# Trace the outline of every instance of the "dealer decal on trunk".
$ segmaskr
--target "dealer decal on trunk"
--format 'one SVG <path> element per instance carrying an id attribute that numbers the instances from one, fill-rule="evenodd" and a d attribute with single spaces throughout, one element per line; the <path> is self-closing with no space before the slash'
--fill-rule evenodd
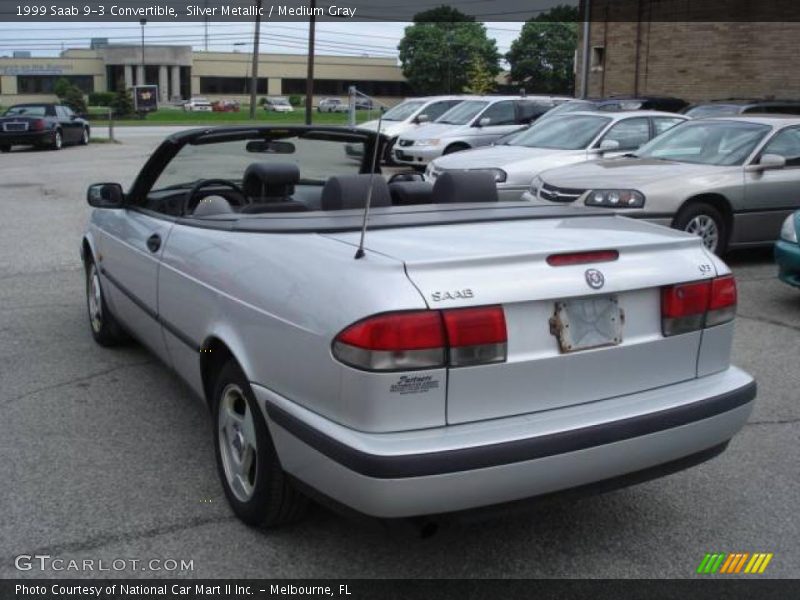
<path id="1" fill-rule="evenodd" d="M 402 395 L 409 394 L 423 393 L 435 389 L 439 389 L 439 380 L 430 375 L 420 376 L 413 376 L 401 375 L 397 382 L 391 385 L 390 390 L 391 393 L 398 393 Z"/>

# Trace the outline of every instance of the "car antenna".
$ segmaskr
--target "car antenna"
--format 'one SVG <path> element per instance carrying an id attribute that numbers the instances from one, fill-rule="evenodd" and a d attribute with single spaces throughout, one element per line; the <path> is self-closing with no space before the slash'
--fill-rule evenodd
<path id="1" fill-rule="evenodd" d="M 367 194 L 360 236 L 360 240 L 358 248 L 353 259 L 359 260 L 365 256 L 364 247 L 365 236 L 367 227 L 368 218 L 373 191 L 373 185 L 377 167 L 378 155 L 378 150 L 380 146 L 380 140 L 382 120 L 385 106 L 381 105 L 380 110 L 377 127 L 377 135 L 374 143 L 370 177 Z"/>

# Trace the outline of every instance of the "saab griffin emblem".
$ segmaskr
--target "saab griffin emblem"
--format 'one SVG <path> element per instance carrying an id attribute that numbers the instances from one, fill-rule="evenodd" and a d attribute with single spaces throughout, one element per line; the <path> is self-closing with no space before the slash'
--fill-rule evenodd
<path id="1" fill-rule="evenodd" d="M 591 288 L 595 289 L 599 289 L 603 287 L 605 282 L 604 276 L 599 270 L 595 269 L 588 269 L 585 273 L 585 278 L 587 283 Z"/>

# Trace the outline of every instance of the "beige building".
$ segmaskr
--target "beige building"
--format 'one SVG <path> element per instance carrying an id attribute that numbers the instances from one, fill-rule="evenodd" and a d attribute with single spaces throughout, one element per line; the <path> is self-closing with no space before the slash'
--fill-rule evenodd
<path id="1" fill-rule="evenodd" d="M 95 49 L 67 49 L 57 57 L 17 58 L 0 57 L 0 105 L 56 100 L 52 89 L 59 78 L 66 78 L 86 92 L 115 91 L 140 84 L 158 85 L 159 99 L 162 103 L 201 94 L 211 99 L 229 99 L 245 101 L 249 98 L 249 81 L 251 73 L 251 54 L 234 52 L 198 52 L 187 46 L 145 46 L 142 62 L 142 47 L 137 45 L 109 45 Z M 317 97 L 346 97 L 349 86 L 355 85 L 360 91 L 392 104 L 411 93 L 395 59 L 354 56 L 315 56 L 314 92 Z M 258 95 L 305 95 L 306 55 L 284 54 L 259 54 Z"/>
<path id="2" fill-rule="evenodd" d="M 725 13 L 719 11 L 713 0 L 706 0 L 702 3 L 683 0 L 590 0 L 590 15 L 588 97 L 616 95 L 647 95 L 676 96 L 691 102 L 727 98 L 800 98 L 800 79 L 797 75 L 796 60 L 800 37 L 800 21 L 790 18 L 758 22 L 725 22 Z M 582 23 L 578 47 L 576 91 L 581 91 Z M 581 0 L 581 16 L 587 0 Z"/>

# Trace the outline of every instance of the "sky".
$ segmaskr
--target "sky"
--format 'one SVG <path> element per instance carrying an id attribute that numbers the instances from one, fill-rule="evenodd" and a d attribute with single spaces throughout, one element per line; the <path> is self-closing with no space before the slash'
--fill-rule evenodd
<path id="1" fill-rule="evenodd" d="M 57 56 L 63 48 L 88 47 L 91 38 L 100 37 L 108 38 L 110 43 L 140 44 L 141 28 L 138 23 L 109 22 L 103 23 L 40 23 L 0 23 L 0 56 L 11 56 L 14 50 L 29 50 L 33 56 Z M 408 23 L 392 22 L 319 22 L 316 27 L 316 55 L 345 55 L 397 57 L 397 46 Z M 308 24 L 301 22 L 277 23 L 262 23 L 260 42 L 260 53 L 305 53 L 307 49 Z M 197 50 L 206 50 L 205 27 L 202 22 L 189 23 L 150 23 L 145 26 L 145 43 L 191 45 Z M 209 22 L 208 27 L 208 50 L 251 52 L 252 48 L 253 24 L 230 22 Z M 504 54 L 518 35 L 523 23 L 510 21 L 485 23 L 488 35 L 496 40 L 499 51 Z"/>

